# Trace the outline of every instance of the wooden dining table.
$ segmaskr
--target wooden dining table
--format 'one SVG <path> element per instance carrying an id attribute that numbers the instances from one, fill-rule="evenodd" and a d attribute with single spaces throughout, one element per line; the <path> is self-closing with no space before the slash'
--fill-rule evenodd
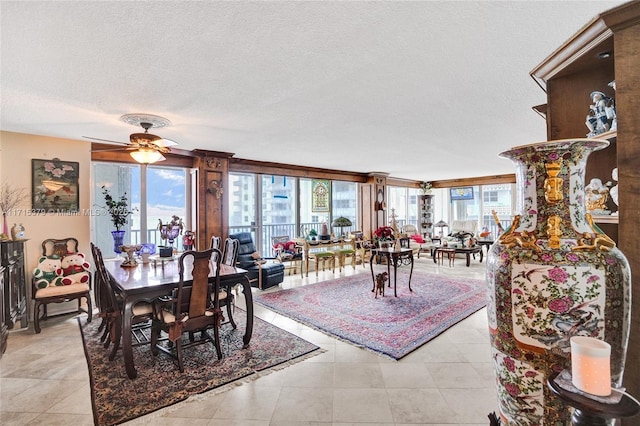
<path id="1" fill-rule="evenodd" d="M 136 303 L 144 301 L 152 302 L 159 297 L 171 294 L 172 290 L 177 287 L 179 280 L 178 259 L 141 263 L 134 267 L 121 267 L 122 260 L 105 261 L 106 268 L 124 299 L 122 348 L 126 371 L 129 378 L 134 379 L 137 375 L 133 359 L 132 328 L 133 307 Z M 241 268 L 222 264 L 220 272 L 220 286 L 230 292 L 232 286 L 238 283 L 242 284 L 246 305 L 246 329 L 243 338 L 244 348 L 248 346 L 251 339 L 253 327 L 253 304 L 251 288 L 247 275 L 247 271 Z M 185 267 L 185 283 L 192 280 L 190 268 Z M 216 271 L 212 271 L 213 276 Z"/>

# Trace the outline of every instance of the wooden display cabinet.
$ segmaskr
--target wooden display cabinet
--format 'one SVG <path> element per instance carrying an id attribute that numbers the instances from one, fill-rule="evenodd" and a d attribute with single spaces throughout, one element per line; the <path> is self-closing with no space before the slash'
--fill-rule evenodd
<path id="1" fill-rule="evenodd" d="M 22 329 L 28 327 L 28 308 L 26 288 L 26 283 L 24 241 L 4 241 L 0 243 L 0 263 L 4 268 L 4 286 L 3 290 L 4 314 L 4 323 L 9 329 L 13 329 L 15 324 L 19 322 Z"/>
<path id="2" fill-rule="evenodd" d="M 600 178 L 603 183 L 612 180 L 611 171 L 618 166 L 619 216 L 594 218 L 598 224 L 618 245 L 629 261 L 633 283 L 640 283 L 640 247 L 637 243 L 640 225 L 640 169 L 637 164 L 640 159 L 640 64 L 640 0 L 635 0 L 604 12 L 597 16 L 533 70 L 530 74 L 547 93 L 546 117 L 548 139 L 584 138 L 589 131 L 585 122 L 591 100 L 590 93 L 597 90 L 615 99 L 618 130 L 595 136 L 610 141 L 610 147 L 593 153 L 588 158 L 585 179 L 587 183 L 594 177 Z M 632 306 L 632 320 L 627 365 L 632 365 L 640 356 L 640 303 Z M 631 395 L 640 396 L 640 370 L 636 368 L 626 368 L 624 383 Z M 640 300 L 640 286 L 634 285 L 632 300 Z M 617 83 L 615 92 L 608 84 L 613 80 Z M 610 200 L 609 208 L 616 211 L 616 206 Z"/>
<path id="3" fill-rule="evenodd" d="M 431 238 L 433 233 L 433 225 L 434 205 L 433 201 L 434 195 L 420 195 L 418 198 L 418 229 L 423 238 Z"/>

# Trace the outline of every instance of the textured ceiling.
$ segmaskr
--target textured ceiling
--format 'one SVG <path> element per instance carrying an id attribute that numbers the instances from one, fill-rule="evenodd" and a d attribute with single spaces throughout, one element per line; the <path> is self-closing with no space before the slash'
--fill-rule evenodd
<path id="1" fill-rule="evenodd" d="M 513 173 L 513 165 L 496 154 L 511 147 L 546 139 L 545 121 L 530 108 L 546 101 L 546 96 L 529 75 L 530 71 L 597 14 L 622 3 L 618 1 L 476 2 L 438 1 L 408 2 L 163 2 L 7 1 L 0 2 L 1 35 L 0 126 L 2 130 L 82 140 L 84 136 L 126 141 L 135 128 L 118 120 L 125 113 L 150 113 L 168 118 L 173 124 L 152 133 L 177 141 L 180 149 L 203 149 L 236 153 L 241 158 L 361 172 L 382 171 L 402 179 L 435 180 Z M 585 92 L 585 112 L 590 100 Z"/>

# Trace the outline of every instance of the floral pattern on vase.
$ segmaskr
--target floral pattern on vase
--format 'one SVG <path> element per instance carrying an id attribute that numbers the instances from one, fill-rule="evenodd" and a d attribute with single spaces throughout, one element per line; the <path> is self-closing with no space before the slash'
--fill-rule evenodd
<path id="1" fill-rule="evenodd" d="M 512 265 L 512 313 L 514 324 L 514 338 L 521 344 L 547 349 L 553 348 L 566 354 L 570 353 L 569 339 L 572 335 L 579 334 L 600 338 L 604 337 L 604 319 L 602 315 L 605 309 L 605 294 L 601 290 L 604 285 L 605 279 L 603 271 L 587 266 L 564 266 L 544 265 L 523 263 Z"/>
<path id="2" fill-rule="evenodd" d="M 586 212 L 584 175 L 588 153 L 607 147 L 608 141 L 593 139 L 577 139 L 546 142 L 517 147 L 500 155 L 515 162 L 518 191 L 518 210 L 511 227 L 504 232 L 490 249 L 487 262 L 488 312 L 500 413 L 505 423 L 511 425 L 552 425 L 569 423 L 570 411 L 546 386 L 546 380 L 553 373 L 570 367 L 569 338 L 575 335 L 589 336 L 604 340 L 611 345 L 611 376 L 613 385 L 621 385 L 629 334 L 631 282 L 628 262 L 612 240 L 603 233 Z"/>
<path id="3" fill-rule="evenodd" d="M 528 363 L 494 350 L 492 355 L 497 376 L 497 380 L 501 385 L 499 389 L 499 400 L 508 406 L 517 407 L 527 407 L 527 410 L 513 410 L 506 419 L 508 425 L 516 425 L 539 424 L 543 414 L 543 389 L 545 385 L 542 380 L 542 376 Z"/>

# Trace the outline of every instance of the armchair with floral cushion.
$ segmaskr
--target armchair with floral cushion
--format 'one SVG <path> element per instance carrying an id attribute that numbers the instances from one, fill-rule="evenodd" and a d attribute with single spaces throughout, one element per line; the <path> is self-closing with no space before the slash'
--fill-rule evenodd
<path id="1" fill-rule="evenodd" d="M 289 268 L 289 273 L 291 276 L 291 270 L 296 275 L 298 266 L 302 269 L 303 252 L 302 247 L 296 240 L 292 240 L 288 235 L 283 236 L 276 236 L 272 237 L 272 244 L 274 252 L 274 257 L 281 263 L 285 265 L 285 269 Z"/>

